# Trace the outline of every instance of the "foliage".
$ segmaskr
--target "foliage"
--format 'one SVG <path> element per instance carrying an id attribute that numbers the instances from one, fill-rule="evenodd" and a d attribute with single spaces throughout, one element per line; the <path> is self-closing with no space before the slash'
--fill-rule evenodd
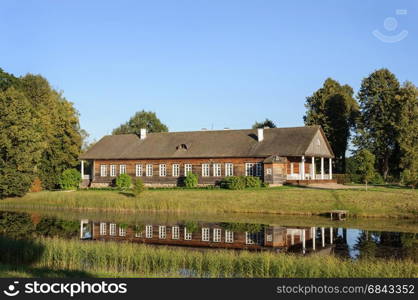
<path id="1" fill-rule="evenodd" d="M 3 92 L 0 90 L 0 198 L 11 196 L 22 196 L 29 190 L 35 177 L 35 166 L 39 163 L 41 151 L 41 134 L 38 121 L 34 117 L 34 111 L 31 107 L 29 102 L 23 94 L 12 87 Z"/>
<path id="2" fill-rule="evenodd" d="M 378 185 L 380 184 L 384 184 L 385 182 L 384 178 L 377 172 L 375 172 L 374 176 L 370 179 L 370 183 Z"/>
<path id="3" fill-rule="evenodd" d="M 186 228 L 187 232 L 192 233 L 197 232 L 198 228 L 198 223 L 194 221 L 188 221 L 184 223 L 184 227 Z"/>
<path id="4" fill-rule="evenodd" d="M 348 85 L 342 85 L 338 82 L 328 77 L 320 89 L 314 92 L 311 96 L 307 97 L 305 106 L 307 110 L 306 114 L 304 118 L 305 125 L 320 125 L 322 128 L 336 156 L 336 172 L 345 172 L 345 154 L 347 149 L 350 136 L 350 131 L 355 127 L 355 123 L 358 113 L 358 105 L 356 101 L 353 97 L 353 89 Z"/>
<path id="5" fill-rule="evenodd" d="M 401 175 L 401 183 L 407 186 L 411 186 L 415 188 L 417 188 L 418 186 L 418 175 L 416 172 L 415 174 L 413 173 L 408 169 L 407 169 L 403 171 Z"/>
<path id="6" fill-rule="evenodd" d="M 260 188 L 261 186 L 261 181 L 259 177 L 253 176 L 244 176 L 245 180 L 245 187 L 248 188 Z"/>
<path id="7" fill-rule="evenodd" d="M 61 189 L 67 190 L 76 189 L 78 188 L 80 183 L 82 179 L 81 174 L 78 170 L 74 169 L 66 169 L 62 174 L 59 182 Z"/>
<path id="8" fill-rule="evenodd" d="M 369 151 L 365 149 L 362 150 L 361 150 L 355 155 L 355 159 L 357 162 L 358 167 L 357 172 L 361 176 L 362 180 L 366 183 L 366 188 L 367 190 L 367 185 L 370 181 L 375 175 L 374 162 L 375 164 L 375 156 Z"/>
<path id="9" fill-rule="evenodd" d="M 241 223 L 240 223 L 221 223 L 220 225 L 223 229 L 232 231 L 237 232 L 244 232 L 255 233 L 262 232 L 266 226 L 262 224 Z"/>
<path id="10" fill-rule="evenodd" d="M 32 192 L 38 192 L 42 191 L 42 183 L 40 179 L 38 178 L 40 177 L 35 177 L 34 181 L 33 181 L 29 191 Z"/>
<path id="11" fill-rule="evenodd" d="M 0 235 L 6 235 L 12 238 L 29 238 L 32 234 L 35 228 L 29 214 L 25 213 L 7 212 L 0 212 Z"/>
<path id="12" fill-rule="evenodd" d="M 129 175 L 125 174 L 121 174 L 117 176 L 115 182 L 116 187 L 121 190 L 126 190 L 130 189 L 131 185 L 131 178 Z"/>
<path id="13" fill-rule="evenodd" d="M 57 237 L 67 237 L 65 238 L 77 237 L 79 230 L 80 223 L 76 221 L 72 221 L 59 219 L 54 217 L 43 217 L 40 221 L 36 226 L 36 234 L 39 235 L 52 237 L 56 236 Z"/>
<path id="14" fill-rule="evenodd" d="M 168 132 L 168 127 L 159 120 L 155 112 L 148 112 L 144 110 L 135 113 L 128 121 L 112 131 L 112 135 L 123 134 L 140 134 L 140 129 L 144 128 L 147 129 L 147 132 Z"/>
<path id="15" fill-rule="evenodd" d="M 257 121 L 253 124 L 252 128 L 254 129 L 261 128 L 267 128 L 265 127 L 272 128 L 276 128 L 277 126 L 273 121 L 267 118 L 265 120 L 261 122 L 257 122 Z"/>
<path id="16" fill-rule="evenodd" d="M 398 133 L 397 124 L 399 120 L 401 107 L 399 99 L 400 89 L 400 85 L 395 75 L 386 69 L 381 69 L 370 74 L 367 78 L 363 79 L 358 96 L 360 102 L 361 116 L 358 123 L 358 132 L 355 141 L 355 145 L 362 149 L 367 149 L 375 155 L 378 169 L 385 179 L 388 175 L 390 168 L 390 162 L 392 161 L 393 166 L 397 168 L 399 164 L 399 158 L 396 156 L 398 147 L 397 140 Z"/>
<path id="17" fill-rule="evenodd" d="M 134 180 L 134 182 L 133 186 L 132 191 L 136 197 L 139 197 L 141 193 L 142 194 L 145 189 L 144 183 L 143 183 L 142 179 L 138 178 Z"/>
<path id="18" fill-rule="evenodd" d="M 221 182 L 221 187 L 227 189 L 236 190 L 240 190 L 245 189 L 246 185 L 246 182 L 244 177 L 242 176 L 227 176 L 229 177 L 225 177 Z"/>
<path id="19" fill-rule="evenodd" d="M 184 183 L 185 187 L 189 188 L 193 188 L 197 187 L 198 183 L 198 176 L 195 174 L 190 172 L 186 177 L 185 176 Z"/>

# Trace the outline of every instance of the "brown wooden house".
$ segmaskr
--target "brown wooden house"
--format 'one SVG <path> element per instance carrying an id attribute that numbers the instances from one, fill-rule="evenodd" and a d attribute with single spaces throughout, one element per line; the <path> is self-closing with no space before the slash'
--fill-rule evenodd
<path id="1" fill-rule="evenodd" d="M 80 156 L 83 179 L 83 185 L 94 187 L 111 185 L 118 174 L 126 173 L 134 178 L 140 177 L 146 185 L 159 186 L 175 186 L 180 184 L 189 171 L 198 175 L 200 185 L 211 185 L 219 183 L 225 176 L 257 176 L 270 185 L 278 185 L 288 182 L 332 181 L 332 164 L 333 152 L 320 126 L 307 126 L 305 127 L 253 129 L 243 130 L 208 130 L 185 132 L 148 133 L 142 128 L 140 135 L 130 134 L 105 136 L 89 150 Z M 89 161 L 91 168 L 90 174 L 84 174 L 84 161 Z"/>

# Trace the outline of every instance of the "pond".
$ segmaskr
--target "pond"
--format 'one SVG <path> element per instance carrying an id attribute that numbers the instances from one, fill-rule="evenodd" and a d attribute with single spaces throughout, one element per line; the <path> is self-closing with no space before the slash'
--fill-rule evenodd
<path id="1" fill-rule="evenodd" d="M 343 221 L 332 221 L 324 217 L 279 216 L 246 214 L 224 214 L 210 215 L 154 213 L 119 214 L 100 212 L 65 211 L 0 211 L 0 234 L 9 238 L 30 240 L 38 236 L 53 236 L 68 239 L 75 238 L 83 240 L 87 243 L 92 240 L 100 242 L 113 241 L 173 247 L 205 251 L 212 249 L 220 249 L 280 252 L 295 253 L 301 255 L 332 255 L 353 259 L 367 257 L 404 259 L 408 258 L 418 262 L 418 227 L 415 220 L 407 220 L 350 219 Z"/>

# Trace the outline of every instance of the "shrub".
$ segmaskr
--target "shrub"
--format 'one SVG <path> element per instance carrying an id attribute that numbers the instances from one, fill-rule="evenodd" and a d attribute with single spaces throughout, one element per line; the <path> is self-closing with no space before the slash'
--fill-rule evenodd
<path id="1" fill-rule="evenodd" d="M 261 181 L 259 177 L 250 176 L 246 176 L 244 177 L 245 181 L 245 187 L 248 188 L 257 188 L 261 187 Z"/>
<path id="2" fill-rule="evenodd" d="M 75 169 L 67 169 L 62 173 L 59 184 L 60 184 L 61 189 L 67 190 L 76 189 L 78 188 L 81 181 L 81 175 L 79 171 Z"/>
<path id="3" fill-rule="evenodd" d="M 221 183 L 221 187 L 224 188 L 234 190 L 241 190 L 245 188 L 246 186 L 246 182 L 244 177 L 242 176 L 228 176 L 223 179 Z"/>
<path id="4" fill-rule="evenodd" d="M 373 178 L 370 179 L 370 183 L 375 184 L 384 184 L 385 182 L 383 178 L 379 173 L 375 173 L 373 177 Z"/>
<path id="5" fill-rule="evenodd" d="M 141 193 L 145 190 L 145 187 L 143 181 L 139 178 L 137 178 L 134 182 L 133 186 L 132 191 L 136 197 L 139 197 Z"/>
<path id="6" fill-rule="evenodd" d="M 185 187 L 189 188 L 193 188 L 197 186 L 198 184 L 198 176 L 196 174 L 190 173 L 185 177 L 184 182 Z"/>
<path id="7" fill-rule="evenodd" d="M 186 228 L 187 232 L 188 232 L 192 233 L 197 232 L 198 228 L 198 223 L 194 221 L 187 221 L 186 223 L 185 221 L 184 227 Z"/>
<path id="8" fill-rule="evenodd" d="M 345 184 L 350 182 L 350 174 L 333 174 L 332 177 L 336 180 L 338 184 Z"/>
<path id="9" fill-rule="evenodd" d="M 42 182 L 39 177 L 36 177 L 33 182 L 31 187 L 29 191 L 32 192 L 38 192 L 42 191 Z"/>
<path id="10" fill-rule="evenodd" d="M 120 174 L 120 175 L 116 177 L 115 184 L 118 189 L 122 190 L 126 190 L 130 188 L 131 186 L 131 178 L 129 175 L 125 174 Z"/>
<path id="11" fill-rule="evenodd" d="M 410 170 L 404 170 L 401 174 L 401 180 L 402 184 L 416 188 L 418 187 L 418 176 L 417 174 L 413 174 Z"/>

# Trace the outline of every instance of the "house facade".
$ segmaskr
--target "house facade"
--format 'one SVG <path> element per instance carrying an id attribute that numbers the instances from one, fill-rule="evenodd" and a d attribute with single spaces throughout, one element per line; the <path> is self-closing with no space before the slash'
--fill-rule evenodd
<path id="1" fill-rule="evenodd" d="M 257 176 L 263 181 L 272 185 L 279 185 L 287 182 L 294 183 L 323 181 L 332 181 L 332 159 L 334 155 L 330 146 L 320 126 L 307 126 L 305 127 L 252 129 L 244 130 L 228 130 L 180 132 L 147 133 L 143 128 L 139 135 L 131 134 L 105 136 L 88 151 L 80 156 L 84 186 L 98 187 L 111 185 L 119 174 L 127 174 L 134 178 L 141 178 L 146 185 L 153 186 L 174 186 L 181 185 L 185 177 L 190 172 L 198 175 L 199 185 L 216 185 L 226 176 Z M 85 161 L 89 162 L 91 172 L 84 172 Z"/>

